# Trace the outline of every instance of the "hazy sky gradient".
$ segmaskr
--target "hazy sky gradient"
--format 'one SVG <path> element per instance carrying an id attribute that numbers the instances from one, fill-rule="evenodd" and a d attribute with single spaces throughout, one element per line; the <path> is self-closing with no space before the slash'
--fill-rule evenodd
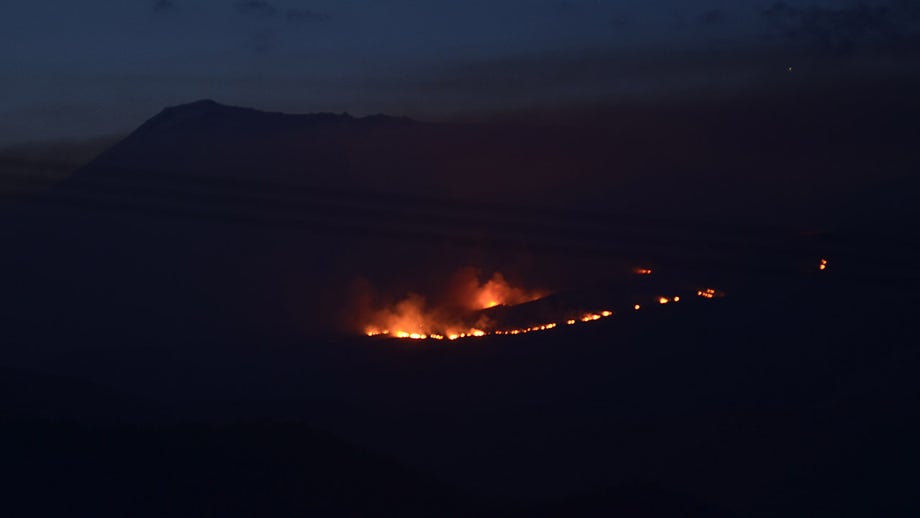
<path id="1" fill-rule="evenodd" d="M 129 130 L 165 106 L 203 98 L 289 112 L 329 111 L 359 114 L 381 112 L 435 119 L 469 111 L 479 112 L 749 86 L 781 74 L 787 66 L 802 65 L 806 71 L 821 62 L 868 64 L 876 68 L 904 68 L 900 48 L 912 48 L 920 15 L 909 0 L 847 1 L 681 0 L 475 0 L 453 1 L 369 0 L 302 1 L 280 0 L 98 0 L 90 2 L 40 0 L 9 3 L 0 10 L 0 143 L 94 135 Z M 895 58 L 878 60 L 880 50 Z"/>

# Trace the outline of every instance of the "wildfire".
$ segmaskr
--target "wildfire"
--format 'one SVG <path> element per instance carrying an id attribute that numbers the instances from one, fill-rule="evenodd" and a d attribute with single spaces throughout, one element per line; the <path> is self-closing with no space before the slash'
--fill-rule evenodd
<path id="1" fill-rule="evenodd" d="M 404 331 L 400 331 L 393 333 L 387 330 L 381 331 L 370 329 L 365 333 L 369 336 L 380 336 L 385 335 L 408 340 L 444 340 L 453 341 L 468 338 L 491 336 L 511 336 L 552 330 L 559 327 L 559 323 L 555 322 L 520 328 L 484 330 L 480 329 L 472 329 L 468 331 L 444 334 L 434 333 L 427 334 L 421 333 L 411 333 Z M 579 322 L 586 323 L 597 321 L 614 316 L 614 310 L 603 310 L 602 311 L 585 313 L 577 319 L 566 319 L 566 325 L 574 325 Z"/>
<path id="2" fill-rule="evenodd" d="M 452 333 L 445 335 L 434 333 L 430 334 L 412 333 L 404 332 L 390 333 L 387 331 L 368 331 L 366 335 L 371 336 L 391 335 L 397 338 L 412 340 L 445 340 L 452 341 L 467 338 L 490 336 L 492 335 L 499 336 L 517 335 L 552 330 L 557 328 L 559 324 L 555 322 L 542 324 L 529 327 L 508 329 L 496 329 L 491 331 L 487 331 L 478 329 L 473 329 L 468 332 Z M 613 316 L 614 312 L 607 310 L 597 313 L 590 313 L 583 315 L 580 319 L 581 322 L 592 322 Z M 570 319 L 565 322 L 569 325 L 573 325 L 578 322 L 574 319 Z"/>
<path id="3" fill-rule="evenodd" d="M 632 271 L 637 275 L 651 275 L 653 272 L 653 270 L 649 268 L 636 268 Z"/>
<path id="4" fill-rule="evenodd" d="M 531 292 L 520 288 L 512 287 L 505 279 L 501 273 L 496 273 L 484 284 L 480 286 L 476 278 L 476 285 L 473 290 L 475 294 L 473 309 L 487 309 L 504 305 L 514 305 L 532 301 L 543 297 L 545 294 L 538 292 Z"/>
<path id="5" fill-rule="evenodd" d="M 586 324 L 613 317 L 616 312 L 611 309 L 599 309 L 594 311 L 571 313 L 559 320 L 521 327 L 506 327 L 494 319 L 495 314 L 486 310 L 500 306 L 511 306 L 533 301 L 543 297 L 543 292 L 529 291 L 511 286 L 500 273 L 496 273 L 483 283 L 475 270 L 468 269 L 459 273 L 444 291 L 451 296 L 431 304 L 421 295 L 411 294 L 394 304 L 367 312 L 365 332 L 368 337 L 383 336 L 416 341 L 452 341 L 493 336 L 517 335 L 557 330 L 564 321 L 565 327 Z M 710 299 L 725 297 L 724 293 L 710 287 L 696 292 L 699 297 Z M 660 305 L 678 303 L 682 300 L 680 295 L 661 296 L 651 298 Z M 644 307 L 637 302 L 631 306 L 636 311 Z"/>
<path id="6" fill-rule="evenodd" d="M 827 259 L 823 259 L 823 257 L 820 261 L 819 266 L 819 270 L 823 271 L 827 269 L 828 265 L 828 263 Z"/>
<path id="7" fill-rule="evenodd" d="M 487 315 L 481 314 L 481 310 L 530 302 L 543 297 L 544 292 L 528 290 L 512 286 L 501 273 L 496 273 L 483 283 L 477 270 L 467 268 L 456 273 L 433 304 L 419 294 L 410 294 L 398 302 L 379 308 L 363 308 L 361 313 L 367 315 L 364 332 L 368 336 L 379 336 L 384 335 L 413 340 L 453 340 L 472 337 L 481 337 L 495 332 L 495 325 Z M 541 330 L 553 327 L 557 324 L 545 324 Z"/>
<path id="8" fill-rule="evenodd" d="M 710 299 L 717 298 L 721 298 L 726 295 L 722 292 L 711 288 L 706 289 L 697 291 L 697 295 L 703 298 Z"/>

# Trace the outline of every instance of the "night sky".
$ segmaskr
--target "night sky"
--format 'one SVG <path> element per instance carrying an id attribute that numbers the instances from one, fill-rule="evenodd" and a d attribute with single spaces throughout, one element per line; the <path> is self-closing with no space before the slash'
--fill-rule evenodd
<path id="1" fill-rule="evenodd" d="M 0 144 L 103 135 L 128 131 L 163 107 L 202 98 L 287 112 L 347 112 L 358 115 L 381 112 L 433 120 L 479 116 L 506 111 L 550 108 L 670 96 L 687 97 L 779 87 L 792 82 L 809 84 L 906 73 L 915 67 L 920 41 L 920 4 L 907 0 L 852 2 L 733 0 L 690 2 L 679 0 L 476 0 L 429 2 L 402 0 L 271 1 L 193 0 L 101 0 L 90 2 L 44 0 L 6 3 L 0 21 Z"/>

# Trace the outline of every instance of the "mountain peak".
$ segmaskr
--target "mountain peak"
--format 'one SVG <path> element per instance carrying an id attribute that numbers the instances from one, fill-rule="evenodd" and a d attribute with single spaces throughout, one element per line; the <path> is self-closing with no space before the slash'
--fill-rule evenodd
<path id="1" fill-rule="evenodd" d="M 220 103 L 212 99 L 202 99 L 191 102 L 167 107 L 162 110 L 160 114 L 167 113 L 209 112 L 224 111 L 247 111 L 256 112 L 257 110 L 250 108 L 237 107 Z"/>
<path id="2" fill-rule="evenodd" d="M 226 106 L 212 99 L 198 99 L 200 100 L 190 102 L 180 106 L 192 107 L 199 106 L 205 107 L 210 106 L 218 107 L 222 106 Z"/>
<path id="3" fill-rule="evenodd" d="M 357 123 L 378 125 L 396 123 L 403 124 L 415 122 L 408 117 L 394 117 L 381 114 L 376 114 L 365 117 L 354 117 L 346 112 L 340 114 L 330 113 L 291 114 L 279 112 L 264 111 L 253 108 L 235 106 L 223 104 L 211 99 L 203 99 L 187 103 L 168 107 L 142 125 L 137 131 L 146 132 L 153 130 L 175 129 L 190 125 L 199 125 L 204 121 L 210 126 L 221 126 L 227 124 L 250 124 L 267 123 L 273 126 L 278 125 L 285 127 L 318 124 L 346 124 Z"/>

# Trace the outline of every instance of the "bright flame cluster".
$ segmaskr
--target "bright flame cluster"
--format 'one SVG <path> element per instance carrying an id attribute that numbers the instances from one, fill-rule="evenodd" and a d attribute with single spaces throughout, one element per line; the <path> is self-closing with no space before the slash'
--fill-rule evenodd
<path id="1" fill-rule="evenodd" d="M 823 257 L 820 261 L 819 266 L 819 270 L 823 271 L 827 269 L 828 265 L 828 263 L 827 259 L 823 259 Z"/>
<path id="2" fill-rule="evenodd" d="M 366 332 L 367 336 L 392 336 L 396 338 L 416 340 L 456 340 L 461 338 L 474 337 L 481 337 L 490 334 L 485 331 L 476 329 L 472 329 L 469 333 L 454 333 L 446 335 L 435 333 L 428 334 L 414 333 L 399 331 L 392 333 L 388 330 L 376 331 L 378 330 L 369 330 Z"/>
<path id="3" fill-rule="evenodd" d="M 477 269 L 468 268 L 458 271 L 444 287 L 443 291 L 433 304 L 420 295 L 411 294 L 396 303 L 378 309 L 368 308 L 361 312 L 366 325 L 363 331 L 369 336 L 384 335 L 399 338 L 417 340 L 451 340 L 497 334 L 497 331 L 486 331 L 495 327 L 488 315 L 478 312 L 489 308 L 522 304 L 542 298 L 546 293 L 512 286 L 501 273 L 496 273 L 483 282 Z"/>
<path id="4" fill-rule="evenodd" d="M 580 321 L 585 323 L 599 320 L 603 318 L 609 317 L 613 315 L 613 311 L 606 310 L 599 313 L 590 313 L 585 315 L 580 318 Z M 569 323 L 574 325 L 574 321 L 570 320 Z"/>
<path id="5" fill-rule="evenodd" d="M 699 290 L 697 293 L 698 296 L 703 298 L 710 299 L 719 298 L 724 297 L 724 293 L 723 293 L 711 288 L 708 288 L 703 290 Z"/>
<path id="6" fill-rule="evenodd" d="M 556 323 L 549 323 L 541 325 L 525 328 L 505 330 L 498 330 L 489 334 L 500 335 L 511 335 L 526 334 L 532 332 L 544 331 L 554 329 L 559 325 Z"/>
<path id="7" fill-rule="evenodd" d="M 498 336 L 517 335 L 556 329 L 560 325 L 554 322 L 522 328 L 502 329 L 487 331 L 479 329 L 473 329 L 469 332 L 442 334 L 435 333 L 427 334 L 399 331 L 393 332 L 386 330 L 379 331 L 375 329 L 370 329 L 366 332 L 367 336 L 391 336 L 395 338 L 415 340 L 445 340 L 452 341 L 460 339 L 489 336 L 493 335 Z M 578 318 L 582 323 L 592 322 L 613 316 L 614 312 L 609 310 L 604 310 L 598 313 L 588 313 Z M 578 323 L 576 319 L 568 319 L 565 324 L 572 325 Z"/>

